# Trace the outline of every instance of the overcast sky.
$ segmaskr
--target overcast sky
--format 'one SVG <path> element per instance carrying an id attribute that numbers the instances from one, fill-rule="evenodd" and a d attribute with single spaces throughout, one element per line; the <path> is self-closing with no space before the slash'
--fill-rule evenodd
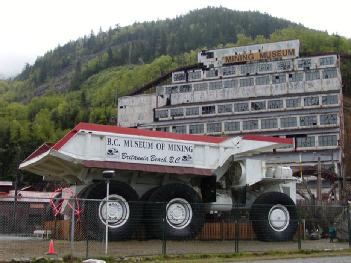
<path id="1" fill-rule="evenodd" d="M 174 17 L 186 13 L 191 10 L 211 6 L 222 6 L 230 9 L 260 11 L 295 22 L 300 23 L 310 28 L 326 31 L 351 38 L 351 23 L 349 19 L 350 14 L 351 0 L 335 0 L 331 1 L 323 0 L 316 1 L 302 0 L 218 0 L 214 1 L 206 0 L 118 0 L 0 0 L 0 76 L 9 76 L 19 73 L 27 62 L 32 64 L 38 56 L 44 55 L 45 52 L 67 42 L 89 34 L 92 29 L 96 32 L 101 28 L 105 30 L 116 25 L 125 26 L 133 23 Z"/>

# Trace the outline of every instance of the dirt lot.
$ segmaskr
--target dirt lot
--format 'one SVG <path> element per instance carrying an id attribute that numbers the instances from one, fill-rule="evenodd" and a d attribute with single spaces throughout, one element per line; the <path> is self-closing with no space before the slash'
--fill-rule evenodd
<path id="1" fill-rule="evenodd" d="M 48 249 L 49 241 L 45 240 L 25 238 L 18 238 L 4 237 L 0 236 L 0 261 L 23 257 L 37 257 L 44 256 Z M 191 254 L 234 253 L 234 241 L 167 241 L 167 254 Z M 109 247 L 109 254 L 116 257 L 144 255 L 158 255 L 162 253 L 162 242 L 157 240 L 150 240 L 148 241 L 136 241 L 110 242 Z M 59 256 L 63 256 L 69 254 L 79 257 L 85 257 L 88 250 L 88 257 L 104 256 L 104 242 L 89 241 L 88 248 L 86 241 L 75 241 L 72 248 L 70 242 L 66 241 L 54 240 L 55 250 Z M 240 252 L 256 251 L 281 250 L 285 251 L 297 249 L 297 242 L 270 242 L 248 241 L 240 241 L 239 248 Z M 331 243 L 327 240 L 317 240 L 313 241 L 302 241 L 302 249 L 339 249 L 348 248 L 348 242 L 339 242 Z"/>

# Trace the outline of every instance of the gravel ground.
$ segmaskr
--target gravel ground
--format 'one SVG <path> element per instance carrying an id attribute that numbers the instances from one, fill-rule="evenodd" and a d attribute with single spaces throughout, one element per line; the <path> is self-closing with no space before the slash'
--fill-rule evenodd
<path id="1" fill-rule="evenodd" d="M 44 256 L 48 250 L 49 240 L 29 239 L 12 239 L 8 237 L 4 240 L 0 235 L 0 261 L 22 257 L 37 257 Z M 167 254 L 195 254 L 230 253 L 234 253 L 234 241 L 167 241 Z M 157 240 L 150 240 L 148 241 L 135 241 L 113 242 L 109 242 L 109 254 L 116 257 L 150 255 L 158 255 L 162 253 L 162 242 Z M 297 242 L 271 242 L 249 241 L 240 241 L 239 246 L 239 252 L 277 251 L 282 251 L 297 250 Z M 69 241 L 54 240 L 55 251 L 60 257 L 68 254 L 72 254 L 79 257 L 86 257 L 87 245 L 86 241 L 76 241 L 72 247 Z M 317 240 L 311 241 L 302 241 L 302 249 L 317 249 L 321 250 L 328 249 L 341 249 L 348 248 L 348 242 L 339 242 L 331 243 L 327 240 Z M 88 253 L 89 257 L 104 256 L 104 242 L 89 241 L 88 248 Z"/>

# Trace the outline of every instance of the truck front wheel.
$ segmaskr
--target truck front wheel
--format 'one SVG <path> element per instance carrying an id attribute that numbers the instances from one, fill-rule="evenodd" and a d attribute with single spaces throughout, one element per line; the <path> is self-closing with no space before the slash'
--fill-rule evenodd
<path id="1" fill-rule="evenodd" d="M 182 184 L 175 183 L 162 186 L 159 188 L 150 196 L 149 201 L 153 202 L 151 211 L 143 211 L 150 214 L 149 228 L 152 232 L 152 235 L 161 239 L 164 232 L 166 238 L 175 240 L 191 238 L 195 237 L 203 227 L 204 221 L 204 207 L 200 196 L 189 186 Z"/>
<path id="2" fill-rule="evenodd" d="M 96 184 L 89 192 L 87 198 L 92 200 L 87 200 L 84 210 L 87 229 L 87 234 L 95 239 L 102 239 L 104 236 L 106 224 L 108 225 L 109 231 L 109 240 L 121 240 L 130 238 L 140 219 L 141 215 L 141 210 L 142 208 L 138 202 L 138 196 L 134 189 L 131 188 L 128 184 L 121 182 L 111 181 L 108 202 L 106 202 L 106 185 L 104 182 Z"/>
<path id="3" fill-rule="evenodd" d="M 255 233 L 258 239 L 264 241 L 284 241 L 291 240 L 297 228 L 298 223 L 297 220 L 297 212 L 295 204 L 289 196 L 279 192 L 267 192 L 258 197 L 252 205 L 250 213 L 250 218 Z"/>

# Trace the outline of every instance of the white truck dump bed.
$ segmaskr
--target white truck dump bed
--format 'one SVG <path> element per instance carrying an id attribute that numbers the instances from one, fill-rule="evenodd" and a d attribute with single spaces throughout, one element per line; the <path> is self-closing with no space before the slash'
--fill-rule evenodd
<path id="1" fill-rule="evenodd" d="M 291 139 L 250 135 L 246 135 L 239 137 L 217 137 L 171 133 L 103 125 L 80 123 L 55 144 L 44 144 L 35 151 L 20 164 L 20 169 L 26 170 L 42 176 L 75 181 L 82 178 L 85 170 L 92 168 L 123 170 L 135 170 L 151 172 L 177 174 L 184 174 L 204 176 L 218 175 L 221 171 L 221 167 L 233 156 L 248 155 L 264 151 L 270 151 L 277 148 L 286 147 L 292 143 Z"/>

